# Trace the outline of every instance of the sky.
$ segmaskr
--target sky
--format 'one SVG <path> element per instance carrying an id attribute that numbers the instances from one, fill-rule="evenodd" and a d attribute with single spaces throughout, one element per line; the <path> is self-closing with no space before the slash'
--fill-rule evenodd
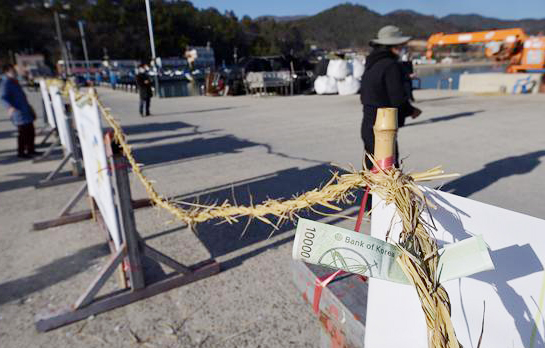
<path id="1" fill-rule="evenodd" d="M 353 0 L 352 3 L 363 5 L 376 12 L 383 14 L 400 9 L 409 9 L 424 14 L 441 17 L 450 14 L 478 14 L 483 16 L 504 19 L 545 18 L 545 0 L 525 0 L 521 1 L 499 0 L 358 0 Z M 233 10 L 239 18 L 245 15 L 255 18 L 264 15 L 286 16 L 297 15 L 312 15 L 347 1 L 321 0 L 275 0 L 271 1 L 257 0 L 195 0 L 191 2 L 198 8 L 216 7 L 219 11 Z"/>

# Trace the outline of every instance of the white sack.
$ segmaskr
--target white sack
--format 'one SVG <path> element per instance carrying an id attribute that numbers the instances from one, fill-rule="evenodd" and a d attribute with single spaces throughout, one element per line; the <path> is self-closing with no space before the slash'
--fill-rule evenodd
<path id="1" fill-rule="evenodd" d="M 350 73 L 348 62 L 344 60 L 338 59 L 334 60 L 330 60 L 327 69 L 327 76 L 329 76 L 339 80 L 343 79 L 349 75 Z"/>
<path id="2" fill-rule="evenodd" d="M 337 81 L 337 87 L 339 95 L 350 95 L 357 94 L 360 88 L 360 81 L 354 77 L 352 76 L 348 76 L 347 78 L 343 80 Z"/>
<path id="3" fill-rule="evenodd" d="M 317 94 L 335 94 L 338 92 L 337 87 L 337 82 L 333 77 L 325 76 L 320 76 L 315 80 L 314 84 L 314 88 Z"/>
<path id="4" fill-rule="evenodd" d="M 353 75 L 357 80 L 361 79 L 365 69 L 363 63 L 360 61 L 356 59 L 355 58 L 352 62 L 353 71 Z"/>

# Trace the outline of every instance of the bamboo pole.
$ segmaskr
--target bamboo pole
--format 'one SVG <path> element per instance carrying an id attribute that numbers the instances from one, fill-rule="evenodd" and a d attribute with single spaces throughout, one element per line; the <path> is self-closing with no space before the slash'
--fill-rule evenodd
<path id="1" fill-rule="evenodd" d="M 373 128 L 375 136 L 374 153 L 374 157 L 382 168 L 382 164 L 387 164 L 386 167 L 391 167 L 395 161 L 395 142 L 398 128 L 397 125 L 397 108 L 378 108 L 377 113 L 376 120 Z"/>

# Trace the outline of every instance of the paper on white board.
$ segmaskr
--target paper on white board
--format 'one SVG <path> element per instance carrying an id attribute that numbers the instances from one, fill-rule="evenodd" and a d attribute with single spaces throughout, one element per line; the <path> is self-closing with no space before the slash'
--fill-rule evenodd
<path id="1" fill-rule="evenodd" d="M 522 347 L 545 348 L 544 338 L 545 322 L 542 316 L 545 286 L 545 221 L 443 192 L 422 188 L 438 209 L 432 211 L 434 222 L 438 230 L 434 233 L 440 244 L 448 244 L 480 233 L 490 248 L 492 259 L 496 269 L 444 283 L 452 304 L 452 319 L 458 339 L 464 347 L 476 347 L 480 335 L 484 302 L 486 302 L 486 313 L 482 347 Z M 369 348 L 390 347 L 427 347 L 427 339 L 425 319 L 416 292 L 414 288 L 370 278 L 367 313 L 365 346 Z M 385 207 L 383 203 L 374 201 L 372 220 L 372 236 L 383 239 L 394 214 L 393 206 Z M 400 225 L 395 223 L 390 235 L 397 241 Z"/>
<path id="2" fill-rule="evenodd" d="M 51 101 L 45 80 L 41 79 L 39 82 L 41 94 L 47 118 L 47 121 L 49 125 L 52 129 L 56 128 L 55 118 L 53 113 Z"/>
<path id="3" fill-rule="evenodd" d="M 62 145 L 66 152 L 75 153 L 74 149 L 74 145 L 71 138 L 68 127 L 68 119 L 65 113 L 64 104 L 63 102 L 57 86 L 49 86 L 49 92 L 51 97 L 53 109 L 60 140 Z"/>
<path id="4" fill-rule="evenodd" d="M 95 98 L 87 98 L 88 103 L 80 103 L 76 102 L 74 93 L 70 90 L 70 98 L 82 151 L 84 163 L 86 179 L 89 193 L 95 200 L 104 219 L 107 227 L 117 249 L 120 247 L 121 241 L 119 229 L 118 217 L 114 201 L 113 188 L 111 174 L 109 170 L 99 112 Z"/>

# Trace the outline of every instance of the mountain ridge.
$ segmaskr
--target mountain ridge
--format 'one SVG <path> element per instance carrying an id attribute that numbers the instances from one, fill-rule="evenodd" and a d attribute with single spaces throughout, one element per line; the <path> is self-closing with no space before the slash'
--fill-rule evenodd
<path id="1" fill-rule="evenodd" d="M 412 10 L 404 9 L 397 10 L 384 14 L 380 14 L 363 5 L 348 3 L 344 3 L 330 8 L 311 16 L 304 16 L 291 19 L 284 18 L 280 23 L 299 30 L 307 43 L 330 49 L 337 49 L 351 47 L 365 47 L 381 27 L 390 24 L 396 25 L 406 34 L 418 39 L 427 39 L 431 34 L 439 32 L 450 33 L 467 32 L 508 28 L 521 28 L 529 34 L 537 34 L 545 31 L 545 18 L 539 19 L 506 20 L 487 17 L 476 14 L 452 14 L 442 17 L 422 14 Z M 274 20 L 274 16 L 268 18 Z"/>

